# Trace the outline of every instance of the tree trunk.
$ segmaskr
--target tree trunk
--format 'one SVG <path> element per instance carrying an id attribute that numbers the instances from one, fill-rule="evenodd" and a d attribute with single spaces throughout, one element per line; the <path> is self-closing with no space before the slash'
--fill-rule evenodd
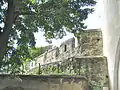
<path id="1" fill-rule="evenodd" d="M 15 3 L 14 5 L 14 0 L 8 0 L 8 8 L 6 16 L 5 25 L 3 29 L 3 32 L 0 36 L 0 60 L 2 60 L 7 48 L 8 41 L 11 28 L 12 28 L 14 18 L 15 6 L 14 7 Z"/>
<path id="2" fill-rule="evenodd" d="M 108 61 L 109 78 L 110 82 L 110 87 L 111 89 L 109 90 L 120 90 L 120 88 L 118 86 L 118 81 L 119 81 L 118 77 L 115 77 L 119 75 L 118 67 L 116 67 L 116 60 L 117 62 L 120 58 L 117 57 L 120 56 L 120 55 L 118 55 L 117 49 L 120 45 L 118 43 L 120 35 L 120 0 L 102 0 L 103 8 L 104 6 L 103 11 L 104 11 L 102 17 L 103 15 L 103 21 L 102 19 L 103 27 L 102 26 L 103 37 L 104 55 L 107 57 Z"/>

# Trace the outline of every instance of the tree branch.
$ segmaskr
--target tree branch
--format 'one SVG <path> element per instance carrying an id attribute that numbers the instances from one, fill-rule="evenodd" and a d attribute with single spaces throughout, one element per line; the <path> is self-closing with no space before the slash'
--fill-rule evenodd
<path id="1" fill-rule="evenodd" d="M 16 11 L 14 15 L 14 24 L 16 22 L 17 18 L 21 15 L 35 15 L 37 13 L 33 12 L 29 11 L 31 12 L 27 11 L 29 12 L 22 12 Z"/>

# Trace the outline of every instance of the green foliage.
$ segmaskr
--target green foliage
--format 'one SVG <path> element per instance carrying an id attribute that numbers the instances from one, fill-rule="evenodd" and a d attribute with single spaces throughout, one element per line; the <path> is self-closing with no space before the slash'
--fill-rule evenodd
<path id="1" fill-rule="evenodd" d="M 44 52 L 48 50 L 48 46 L 44 46 L 46 47 L 37 47 L 31 48 L 29 49 L 30 53 L 30 54 L 33 59 L 44 53 Z"/>
<path id="2" fill-rule="evenodd" d="M 4 58 L 5 65 L 10 63 L 11 63 L 11 66 L 15 66 L 17 63 L 17 66 L 12 68 L 11 71 L 12 71 L 16 68 L 21 66 L 22 63 L 22 66 L 24 62 L 30 60 L 32 54 L 33 58 L 42 53 L 44 53 L 41 51 L 44 51 L 44 48 L 38 49 L 40 48 L 29 50 L 30 47 L 34 47 L 36 42 L 35 43 L 35 38 L 34 33 L 38 32 L 39 31 L 43 31 L 45 32 L 44 36 L 45 36 L 47 41 L 49 41 L 53 38 L 61 38 L 66 35 L 66 31 L 73 33 L 79 32 L 81 30 L 86 28 L 86 27 L 83 22 L 86 18 L 87 18 L 88 14 L 93 12 L 93 8 L 89 8 L 89 6 L 91 6 L 95 5 L 96 2 L 93 0 L 1 0 L 0 3 L 0 24 L 5 23 L 6 17 L 7 8 L 9 4 L 10 1 L 13 1 L 15 6 L 15 12 L 12 29 L 7 31 L 10 31 L 9 40 L 7 51 L 5 56 L 6 58 L 6 54 L 10 59 L 9 58 L 9 63 Z M 0 27 L 1 31 L 7 25 L 5 25 L 4 27 Z M 17 48 L 13 45 L 17 44 Z M 29 53 L 30 50 L 32 53 Z M 37 51 L 42 50 L 39 52 Z M 2 63 L 1 66 L 2 68 Z"/>
<path id="3" fill-rule="evenodd" d="M 36 0 L 30 0 L 33 4 L 36 3 Z"/>
<path id="4" fill-rule="evenodd" d="M 40 47 L 34 48 L 36 47 L 32 48 L 28 48 L 27 46 L 20 46 L 22 47 L 17 47 L 17 48 L 16 50 L 13 46 L 12 50 L 13 48 L 14 50 L 13 49 L 11 54 L 10 52 L 5 55 L 9 55 L 4 57 L 6 57 L 3 62 L 0 63 L 2 63 L 1 66 L 0 64 L 1 68 L 7 67 L 3 70 L 6 71 L 8 72 L 6 73 L 17 74 L 22 73 L 20 74 L 25 73 L 25 67 L 26 63 L 27 63 L 31 60 L 35 60 L 33 59 L 44 53 L 48 48 L 48 46 L 44 47 Z M 11 51 L 10 49 L 9 51 Z M 3 71 L 2 69 L 1 71 Z"/>

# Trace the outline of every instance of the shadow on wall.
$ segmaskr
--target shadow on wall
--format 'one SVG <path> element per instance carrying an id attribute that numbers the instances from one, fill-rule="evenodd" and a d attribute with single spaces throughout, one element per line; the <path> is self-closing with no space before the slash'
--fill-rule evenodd
<path id="1" fill-rule="evenodd" d="M 8 86 L 9 87 L 6 87 L 3 89 L 0 90 L 32 90 L 34 89 L 20 87 L 16 87 Z"/>

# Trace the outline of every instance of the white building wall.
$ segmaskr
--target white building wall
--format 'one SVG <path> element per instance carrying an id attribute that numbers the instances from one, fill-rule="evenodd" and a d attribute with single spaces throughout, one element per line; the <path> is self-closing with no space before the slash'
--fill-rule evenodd
<path id="1" fill-rule="evenodd" d="M 104 51 L 104 55 L 107 56 L 108 60 L 108 67 L 110 78 L 110 84 L 111 90 L 115 90 L 114 84 L 115 85 L 114 77 L 115 71 L 114 73 L 115 67 L 114 69 L 115 65 L 116 55 L 117 46 L 120 34 L 120 0 L 102 0 L 103 8 L 103 13 L 102 17 L 103 21 L 102 19 L 103 23 L 102 21 L 103 25 L 102 29 L 103 35 L 103 42 L 104 46 L 103 51 Z"/>

